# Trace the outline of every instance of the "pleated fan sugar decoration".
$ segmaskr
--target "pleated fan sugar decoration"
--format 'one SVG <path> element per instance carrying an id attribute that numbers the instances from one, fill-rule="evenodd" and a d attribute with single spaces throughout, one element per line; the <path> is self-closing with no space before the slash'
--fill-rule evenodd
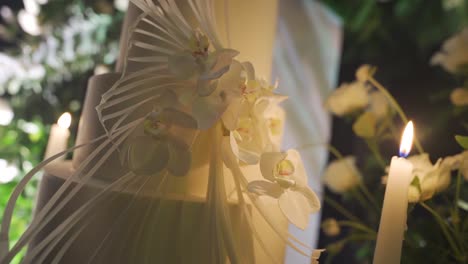
<path id="1" fill-rule="evenodd" d="M 320 200 L 307 184 L 307 177 L 299 151 L 292 149 L 283 152 L 280 148 L 285 114 L 279 104 L 288 98 L 275 92 L 276 85 L 271 85 L 256 76 L 253 63 L 235 60 L 240 52 L 223 46 L 217 34 L 213 0 L 190 0 L 183 4 L 173 0 L 131 0 L 143 12 L 130 28 L 122 77 L 103 95 L 96 110 L 106 134 L 84 145 L 75 147 L 46 160 L 24 177 L 12 195 L 3 217 L 0 236 L 0 263 L 8 263 L 21 251 L 29 247 L 23 263 L 60 263 L 76 247 L 74 243 L 90 229 L 105 207 L 117 206 L 118 213 L 112 215 L 113 221 L 94 234 L 93 240 L 99 241 L 90 255 L 80 256 L 80 263 L 112 263 L 102 261 L 111 259 L 117 263 L 256 263 L 255 255 L 262 254 L 271 263 L 282 263 L 273 250 L 272 241 L 278 241 L 313 259 L 315 264 L 321 251 L 313 250 L 288 232 L 287 221 L 302 229 L 307 228 L 310 214 L 320 211 Z M 30 225 L 13 245 L 9 240 L 9 228 L 17 199 L 31 178 L 49 162 L 77 148 L 93 145 L 94 150 L 64 182 L 58 190 L 36 214 Z M 98 170 L 110 162 L 110 156 L 117 153 L 120 161 L 119 175 L 114 175 L 110 181 L 98 180 Z M 82 190 L 92 185 L 95 191 L 70 213 L 65 213 L 69 202 L 79 196 Z"/>

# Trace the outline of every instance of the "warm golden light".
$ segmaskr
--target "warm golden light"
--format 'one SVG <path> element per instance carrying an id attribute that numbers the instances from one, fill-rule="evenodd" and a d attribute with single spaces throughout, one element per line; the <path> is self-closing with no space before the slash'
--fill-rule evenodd
<path id="1" fill-rule="evenodd" d="M 403 133 L 400 146 L 400 156 L 405 157 L 407 157 L 409 154 L 411 150 L 412 146 L 414 133 L 414 128 L 413 123 L 411 120 L 407 125 Z"/>
<path id="2" fill-rule="evenodd" d="M 62 128 L 67 129 L 69 128 L 71 124 L 72 118 L 70 113 L 66 112 L 67 113 L 62 114 L 60 118 L 58 120 L 57 124 Z"/>

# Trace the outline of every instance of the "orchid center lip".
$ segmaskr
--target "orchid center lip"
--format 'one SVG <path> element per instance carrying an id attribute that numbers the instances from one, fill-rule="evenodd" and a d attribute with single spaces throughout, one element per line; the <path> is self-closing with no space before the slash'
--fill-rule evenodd
<path id="1" fill-rule="evenodd" d="M 275 177 L 280 178 L 288 178 L 295 174 L 295 167 L 293 163 L 289 160 L 288 159 L 284 159 L 277 163 L 275 173 Z"/>

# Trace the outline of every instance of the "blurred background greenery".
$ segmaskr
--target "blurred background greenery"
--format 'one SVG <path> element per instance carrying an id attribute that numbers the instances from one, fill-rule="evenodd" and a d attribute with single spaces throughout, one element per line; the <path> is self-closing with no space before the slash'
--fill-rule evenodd
<path id="1" fill-rule="evenodd" d="M 70 112 L 73 117 L 71 142 L 73 142 L 89 77 L 96 73 L 106 72 L 113 68 L 118 54 L 118 42 L 120 35 L 120 29 L 128 1 L 94 0 L 85 1 L 81 0 L 31 0 L 13 1 L 0 1 L 0 158 L 0 220 L 7 201 L 13 189 L 25 173 L 42 160 L 46 145 L 51 124 L 55 123 L 62 112 Z M 37 186 L 41 175 L 37 176 L 19 199 L 12 224 L 10 237 L 15 240 L 26 227 L 32 215 Z M 11 111 L 14 115 L 11 120 Z"/>
<path id="2" fill-rule="evenodd" d="M 50 127 L 64 111 L 73 115 L 72 133 L 76 131 L 87 82 L 92 74 L 105 72 L 114 67 L 118 51 L 118 43 L 121 25 L 128 0 L 36 0 L 10 1 L 0 0 L 0 218 L 7 200 L 13 188 L 25 173 L 42 160 Z M 440 69 L 428 66 L 430 58 L 444 40 L 468 24 L 468 0 L 346 0 L 321 0 L 342 18 L 345 36 L 340 82 L 352 80 L 356 67 L 364 62 L 382 67 L 377 76 L 387 87 L 397 87 L 392 91 L 412 116 L 420 117 L 421 121 L 441 122 L 434 130 L 426 130 L 421 138 L 437 138 L 447 123 L 454 120 L 443 117 L 458 111 L 458 117 L 467 114 L 465 110 L 456 109 L 448 103 L 448 95 L 458 82 Z M 12 229 L 11 237 L 16 238 L 30 220 L 37 183 L 36 179 L 22 195 Z M 340 147 L 346 152 L 352 152 L 355 147 L 350 126 L 336 121 L 334 145 Z M 438 153 L 449 151 L 451 142 L 448 147 L 428 146 L 429 150 Z M 432 116 L 420 110 L 430 106 L 436 114 Z M 411 104 L 413 98 L 425 97 L 422 103 Z M 10 120 L 9 112 L 14 113 L 14 117 Z M 420 115 L 425 113 L 427 121 Z"/>

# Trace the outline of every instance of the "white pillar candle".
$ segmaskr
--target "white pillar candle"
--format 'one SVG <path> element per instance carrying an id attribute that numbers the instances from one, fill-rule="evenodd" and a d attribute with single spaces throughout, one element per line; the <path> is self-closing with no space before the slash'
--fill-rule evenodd
<path id="1" fill-rule="evenodd" d="M 71 115 L 68 113 L 64 113 L 58 120 L 57 124 L 52 125 L 46 150 L 44 157 L 46 159 L 63 151 L 67 149 L 68 141 L 70 134 L 69 128 L 71 123 Z M 56 160 L 64 160 L 66 156 L 63 156 Z"/>
<path id="2" fill-rule="evenodd" d="M 413 165 L 405 158 L 393 156 L 392 158 L 387 183 L 382 211 L 374 256 L 374 264 L 400 264 L 402 246 L 406 226 L 408 199 L 408 190 L 412 175 Z M 407 157 L 411 148 L 414 128 L 412 122 L 409 122 L 403 134 L 400 149 L 400 156 Z"/>

